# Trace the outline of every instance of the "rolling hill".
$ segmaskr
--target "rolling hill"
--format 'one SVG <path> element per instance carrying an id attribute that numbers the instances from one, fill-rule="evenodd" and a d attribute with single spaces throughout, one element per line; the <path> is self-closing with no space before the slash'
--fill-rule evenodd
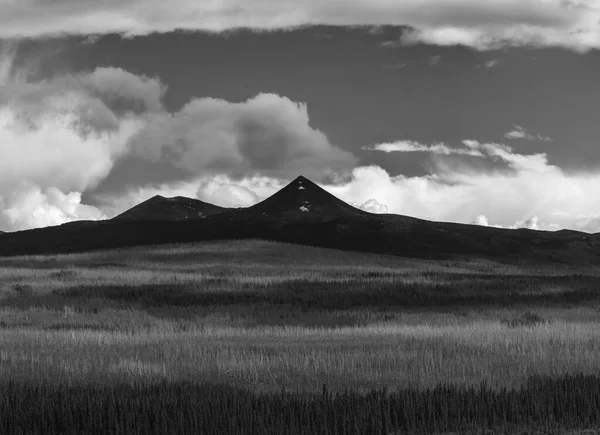
<path id="1" fill-rule="evenodd" d="M 341 249 L 426 258 L 444 258 L 467 257 L 490 258 L 508 262 L 560 262 L 597 264 L 600 260 L 600 234 L 590 234 L 573 231 L 546 232 L 523 229 L 515 230 L 492 228 L 472 225 L 436 222 L 390 214 L 373 214 L 357 209 L 338 199 L 304 177 L 298 177 L 274 195 L 249 208 L 225 209 L 195 200 L 180 198 L 154 198 L 127 211 L 113 220 L 94 222 L 74 222 L 58 226 L 4 234 L 0 243 L 0 255 L 38 254 L 82 251 L 140 245 L 208 240 L 241 239 L 254 238 Z"/>

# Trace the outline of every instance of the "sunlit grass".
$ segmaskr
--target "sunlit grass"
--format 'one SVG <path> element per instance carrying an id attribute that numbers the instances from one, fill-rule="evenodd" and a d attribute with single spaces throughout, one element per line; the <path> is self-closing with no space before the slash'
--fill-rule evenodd
<path id="1" fill-rule="evenodd" d="M 385 386 L 392 388 L 411 386 L 421 388 L 432 387 L 441 382 L 474 385 L 484 382 L 495 387 L 518 387 L 532 374 L 557 376 L 576 373 L 596 374 L 600 365 L 600 325 L 595 323 L 579 324 L 556 322 L 512 329 L 497 322 L 478 322 L 442 326 L 385 324 L 362 327 L 322 328 L 286 327 L 228 327 L 183 325 L 166 322 L 154 325 L 144 330 L 121 331 L 75 330 L 43 331 L 31 328 L 20 328 L 2 331 L 0 338 L 0 379 L 17 378 L 58 380 L 70 383 L 91 380 L 111 380 L 117 382 L 175 380 L 206 382 L 218 381 L 263 390 L 286 388 L 316 391 L 324 384 L 341 389 L 348 387 L 366 389 Z"/>
<path id="2" fill-rule="evenodd" d="M 596 294 L 598 271 L 590 268 L 522 266 L 493 263 L 483 260 L 429 261 L 313 248 L 258 241 L 241 241 L 138 248 L 70 255 L 0 258 L 0 379 L 40 379 L 56 382 L 148 382 L 169 381 L 220 382 L 262 390 L 292 389 L 317 391 L 324 383 L 333 388 L 432 387 L 443 381 L 476 386 L 483 381 L 495 387 L 516 387 L 533 374 L 597 373 L 600 363 L 600 295 Z"/>

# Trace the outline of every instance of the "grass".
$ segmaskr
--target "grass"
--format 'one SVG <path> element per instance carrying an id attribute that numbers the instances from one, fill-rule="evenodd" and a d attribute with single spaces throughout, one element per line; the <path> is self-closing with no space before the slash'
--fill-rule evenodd
<path id="1" fill-rule="evenodd" d="M 263 391 L 279 391 L 282 387 L 298 391 L 318 391 L 324 383 L 336 391 L 353 388 L 366 391 L 375 388 L 432 388 L 443 381 L 463 385 L 479 385 L 482 381 L 494 388 L 517 388 L 532 375 L 596 374 L 600 361 L 600 328 L 593 324 L 573 324 L 558 322 L 522 328 L 482 321 L 469 324 L 447 326 L 381 324 L 362 327 L 322 328 L 290 327 L 253 327 L 185 326 L 167 322 L 135 331 L 110 331 L 93 328 L 77 329 L 67 324 L 61 329 L 43 330 L 16 328 L 3 333 L 0 354 L 0 381 L 18 378 L 76 383 L 81 380 L 103 382 L 213 381 Z"/>
<path id="2" fill-rule="evenodd" d="M 24 381 L 40 385 L 67 386 L 111 385 L 216 384 L 269 394 L 285 390 L 306 393 L 317 393 L 325 383 L 332 392 L 355 391 L 363 393 L 384 387 L 389 391 L 425 391 L 443 384 L 463 388 L 485 385 L 492 391 L 515 390 L 526 386 L 533 375 L 559 379 L 566 375 L 597 375 L 600 364 L 600 269 L 590 267 L 509 265 L 469 259 L 434 261 L 337 251 L 258 241 L 240 241 L 137 248 L 81 254 L 0 258 L 0 383 Z"/>
<path id="3" fill-rule="evenodd" d="M 375 391 L 365 394 L 348 391 L 335 394 L 325 388 L 318 394 L 307 395 L 282 391 L 276 394 L 256 395 L 239 389 L 208 384 L 166 383 L 147 385 L 74 386 L 12 382 L 0 384 L 0 432 L 4 434 L 47 434 L 52 427 L 52 433 L 103 434 L 121 433 L 134 434 L 225 434 L 374 434 L 440 433 L 481 434 L 505 433 L 518 434 L 591 434 L 596 432 L 576 430 L 598 425 L 600 421 L 600 377 L 566 376 L 559 379 L 532 377 L 525 386 L 516 390 L 492 391 L 484 385 L 468 389 L 447 384 L 425 391 L 406 389 L 397 392 Z"/>

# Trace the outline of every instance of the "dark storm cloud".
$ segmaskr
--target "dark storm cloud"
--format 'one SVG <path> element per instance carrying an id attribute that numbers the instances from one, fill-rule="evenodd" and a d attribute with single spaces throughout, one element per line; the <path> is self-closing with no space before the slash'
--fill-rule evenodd
<path id="1" fill-rule="evenodd" d="M 195 0 L 107 0 L 100 2 L 93 0 L 32 0 L 27 2 L 0 3 L 0 37 L 34 37 L 62 34 L 122 33 L 136 35 L 177 30 L 227 31 L 240 28 L 249 28 L 261 30 L 284 29 L 308 25 L 391 25 L 408 26 L 414 29 L 408 41 L 415 42 L 420 41 L 443 45 L 464 44 L 482 49 L 510 45 L 524 45 L 561 46 L 583 51 L 600 46 L 600 32 L 597 24 L 600 16 L 598 0 L 496 0 L 492 1 L 470 0 L 326 0 L 226 0 L 218 2 L 199 2 Z"/>

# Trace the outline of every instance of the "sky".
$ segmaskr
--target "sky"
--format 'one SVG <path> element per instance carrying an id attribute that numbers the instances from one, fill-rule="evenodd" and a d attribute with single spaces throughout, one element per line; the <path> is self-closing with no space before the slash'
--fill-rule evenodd
<path id="1" fill-rule="evenodd" d="M 600 232 L 600 0 L 271 0 L 173 1 L 143 0 L 0 0 L 0 231 L 14 231 L 85 219 L 107 219 L 154 195 L 191 197 L 223 206 L 236 207 L 254 205 L 302 174 L 347 202 L 373 213 L 395 213 L 427 219 L 509 228 Z"/>

